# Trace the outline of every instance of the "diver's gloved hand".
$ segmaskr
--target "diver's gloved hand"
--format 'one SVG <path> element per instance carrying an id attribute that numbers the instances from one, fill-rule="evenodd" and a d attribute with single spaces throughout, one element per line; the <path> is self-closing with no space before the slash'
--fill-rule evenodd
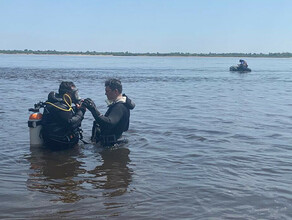
<path id="1" fill-rule="evenodd" d="M 96 109 L 96 106 L 94 102 L 89 98 L 88 98 L 84 100 L 82 104 L 82 106 L 86 107 L 87 109 L 91 111 Z"/>
<path id="2" fill-rule="evenodd" d="M 95 103 L 89 98 L 88 98 L 83 101 L 82 106 L 86 107 L 92 114 L 94 117 L 98 117 L 101 113 L 97 110 Z"/>

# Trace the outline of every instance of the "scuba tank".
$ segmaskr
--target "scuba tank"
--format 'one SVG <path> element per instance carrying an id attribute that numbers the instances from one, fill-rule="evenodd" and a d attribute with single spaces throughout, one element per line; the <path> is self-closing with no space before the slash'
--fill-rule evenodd
<path id="1" fill-rule="evenodd" d="M 79 138 L 82 139 L 81 133 L 80 133 L 82 129 L 78 128 L 78 135 L 72 127 L 70 133 L 63 134 L 63 130 L 59 135 L 58 132 L 60 131 L 51 131 L 47 129 L 49 121 L 48 120 L 48 114 L 50 113 L 46 107 L 51 106 L 59 111 L 69 112 L 70 115 L 75 113 L 72 107 L 72 101 L 71 96 L 66 93 L 62 97 L 54 92 L 50 92 L 48 96 L 48 100 L 45 102 L 40 102 L 34 105 L 34 108 L 30 108 L 29 111 L 34 112 L 30 116 L 28 122 L 29 131 L 30 135 L 30 145 L 33 146 L 51 145 L 51 142 L 58 145 L 67 145 L 74 144 L 74 145 L 78 142 Z M 74 97 L 74 103 L 80 102 L 77 90 L 75 90 Z M 44 118 L 42 113 L 40 113 L 40 108 L 45 108 L 44 113 Z"/>
<path id="2" fill-rule="evenodd" d="M 42 113 L 38 112 L 41 107 L 44 107 L 44 103 L 42 102 L 40 102 L 36 104 L 35 103 L 34 108 L 30 108 L 29 111 L 33 112 L 29 117 L 28 123 L 30 140 L 30 145 L 33 146 L 40 146 L 43 144 L 43 140 L 41 134 L 42 124 L 41 119 L 42 121 Z"/>

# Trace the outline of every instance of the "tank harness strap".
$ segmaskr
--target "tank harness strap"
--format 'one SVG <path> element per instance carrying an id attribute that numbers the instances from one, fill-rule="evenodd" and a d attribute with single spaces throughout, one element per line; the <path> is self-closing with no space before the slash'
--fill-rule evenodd
<path id="1" fill-rule="evenodd" d="M 85 144 L 89 144 L 89 143 L 83 140 L 83 130 L 80 128 L 78 128 L 79 135 L 79 139 Z"/>
<path id="2" fill-rule="evenodd" d="M 79 133 L 77 134 L 74 132 L 70 132 L 70 133 L 64 136 L 52 135 L 50 135 L 49 139 L 59 143 L 68 144 L 66 143 L 71 143 L 73 139 L 74 140 L 76 137 L 77 135 L 79 140 Z"/>
<path id="3" fill-rule="evenodd" d="M 91 137 L 91 141 L 96 142 L 98 142 L 100 140 L 101 130 L 99 124 L 95 121 L 93 121 L 92 133 Z"/>
<path id="4" fill-rule="evenodd" d="M 40 121 L 28 121 L 28 127 L 33 128 L 38 127 L 36 126 L 42 125 L 41 119 Z"/>

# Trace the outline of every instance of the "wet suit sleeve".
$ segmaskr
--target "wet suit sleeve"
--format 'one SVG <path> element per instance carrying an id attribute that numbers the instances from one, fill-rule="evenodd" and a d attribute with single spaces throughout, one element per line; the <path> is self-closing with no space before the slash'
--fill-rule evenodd
<path id="1" fill-rule="evenodd" d="M 98 114 L 96 114 L 92 113 L 97 123 L 98 123 L 105 128 L 111 128 L 118 124 L 121 119 L 123 116 L 124 115 L 123 108 L 121 105 L 115 105 L 117 106 L 113 106 L 108 116 L 101 115 L 100 113 Z"/>
<path id="2" fill-rule="evenodd" d="M 79 127 L 81 124 L 82 119 L 83 121 L 84 112 L 86 111 L 79 109 L 78 109 L 75 114 L 71 111 L 59 111 L 58 113 L 59 117 L 63 122 L 69 126 L 74 129 L 75 128 Z"/>

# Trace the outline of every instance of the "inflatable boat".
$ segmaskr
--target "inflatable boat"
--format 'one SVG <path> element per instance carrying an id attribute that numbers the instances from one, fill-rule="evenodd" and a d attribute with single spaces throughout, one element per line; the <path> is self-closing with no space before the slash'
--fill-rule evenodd
<path id="1" fill-rule="evenodd" d="M 245 67 L 241 65 L 236 65 L 238 66 L 231 66 L 229 70 L 231 71 L 246 72 L 251 72 L 251 69 L 247 67 Z"/>

